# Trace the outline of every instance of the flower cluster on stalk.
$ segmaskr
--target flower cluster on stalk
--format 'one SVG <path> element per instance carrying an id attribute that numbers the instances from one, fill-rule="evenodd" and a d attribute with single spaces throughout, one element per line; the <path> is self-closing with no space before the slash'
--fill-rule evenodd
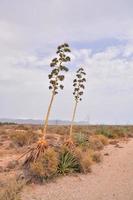
<path id="1" fill-rule="evenodd" d="M 56 54 L 57 54 L 57 57 L 53 59 L 50 65 L 50 66 L 52 69 L 51 73 L 48 76 L 50 80 L 50 82 L 49 89 L 53 91 L 51 92 L 54 92 L 54 94 L 58 94 L 58 88 L 63 89 L 64 87 L 62 83 L 62 81 L 63 81 L 65 77 L 62 72 L 67 72 L 68 70 L 68 69 L 65 65 L 65 63 L 70 61 L 70 57 L 69 57 L 68 53 L 71 52 L 68 44 L 66 43 L 63 44 L 59 46 L 58 46 Z"/>
<path id="2" fill-rule="evenodd" d="M 85 76 L 86 74 L 83 68 L 82 67 L 78 69 L 76 73 L 76 77 L 73 81 L 74 92 L 73 93 L 74 97 L 76 102 L 83 100 L 82 99 L 83 92 L 85 88 L 84 84 L 86 81 Z"/>

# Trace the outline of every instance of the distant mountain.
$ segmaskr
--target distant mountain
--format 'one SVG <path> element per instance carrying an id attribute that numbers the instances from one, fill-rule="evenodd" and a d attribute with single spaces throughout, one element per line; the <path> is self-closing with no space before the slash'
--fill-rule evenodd
<path id="1" fill-rule="evenodd" d="M 41 120 L 25 119 L 14 119 L 6 118 L 2 118 L 1 117 L 0 122 L 4 123 L 7 122 L 5 123 L 10 123 L 25 124 L 37 124 L 35 125 L 39 124 L 43 124 L 43 121 Z M 70 125 L 70 121 L 64 120 L 49 120 L 49 125 Z M 80 122 L 75 122 L 75 124 L 82 125 L 88 125 L 88 123 L 84 121 L 78 121 Z"/>

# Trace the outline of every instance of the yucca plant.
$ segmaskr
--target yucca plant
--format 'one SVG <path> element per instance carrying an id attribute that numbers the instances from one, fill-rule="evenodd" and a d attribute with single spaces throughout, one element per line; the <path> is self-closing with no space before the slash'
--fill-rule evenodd
<path id="1" fill-rule="evenodd" d="M 50 63 L 50 67 L 52 68 L 51 72 L 48 76 L 50 81 L 49 82 L 49 89 L 50 89 L 52 94 L 51 97 L 51 98 L 46 115 L 44 122 L 44 128 L 43 126 L 42 136 L 37 143 L 37 145 L 35 145 L 35 147 L 29 150 L 28 153 L 29 154 L 25 162 L 25 164 L 30 161 L 36 160 L 39 156 L 42 152 L 43 153 L 48 146 L 46 139 L 46 135 L 48 123 L 48 121 L 52 105 L 55 97 L 58 93 L 59 88 L 60 89 L 63 90 L 64 87 L 62 83 L 65 77 L 63 73 L 61 72 L 67 72 L 68 70 L 68 68 L 64 65 L 65 63 L 70 61 L 70 57 L 68 55 L 69 52 L 71 52 L 68 44 L 66 43 L 63 44 L 59 46 L 58 46 L 56 54 L 57 54 L 57 57 L 51 60 L 53 61 Z"/>
<path id="2" fill-rule="evenodd" d="M 72 146 L 73 144 L 72 138 L 73 126 L 76 113 L 77 106 L 80 100 L 81 102 L 82 98 L 83 92 L 85 88 L 84 82 L 85 83 L 86 81 L 85 76 L 86 74 L 83 68 L 82 67 L 78 69 L 76 73 L 76 77 L 73 81 L 74 92 L 73 93 L 74 98 L 75 102 L 74 109 L 73 111 L 71 124 L 70 129 L 69 139 L 66 141 L 66 145 L 68 146 Z"/>
<path id="3" fill-rule="evenodd" d="M 77 158 L 75 157 L 74 153 L 69 151 L 65 149 L 61 151 L 60 155 L 60 159 L 59 159 L 60 161 L 58 167 L 58 173 L 60 174 L 64 174 L 62 175 L 75 172 L 80 172 L 80 165 Z"/>

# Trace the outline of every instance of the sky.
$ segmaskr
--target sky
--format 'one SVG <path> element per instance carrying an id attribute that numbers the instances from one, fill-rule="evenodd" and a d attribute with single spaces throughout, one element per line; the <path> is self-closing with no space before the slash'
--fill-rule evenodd
<path id="1" fill-rule="evenodd" d="M 86 89 L 81 103 L 79 103 L 76 116 L 76 121 L 84 121 L 95 124 L 133 124 L 133 29 L 133 0 L 127 0 L 62 0 L 0 0 L 0 118 L 37 119 L 44 119 L 46 114 L 51 94 L 48 88 L 48 75 L 50 71 L 49 65 L 53 57 L 54 59 L 57 46 L 65 42 L 69 43 L 71 50 L 71 64 L 68 64 L 69 70 L 66 74 L 64 85 L 64 90 L 60 91 L 54 102 L 51 112 L 50 119 L 71 120 L 72 110 L 74 105 L 72 81 L 75 75 L 75 71 L 82 65 L 87 73 Z"/>

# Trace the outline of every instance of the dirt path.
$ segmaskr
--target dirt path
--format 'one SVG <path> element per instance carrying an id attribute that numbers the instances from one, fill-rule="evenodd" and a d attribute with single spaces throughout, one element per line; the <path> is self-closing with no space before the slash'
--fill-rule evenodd
<path id="1" fill-rule="evenodd" d="M 109 156 L 104 156 L 104 161 L 99 165 L 93 166 L 93 173 L 86 175 L 80 175 L 77 177 L 65 177 L 58 179 L 55 183 L 51 183 L 43 186 L 35 185 L 30 186 L 26 188 L 23 194 L 23 200 L 62 200 L 133 200 L 133 139 L 126 143 L 119 145 L 124 148 L 117 148 L 111 145 L 105 148 L 104 153 L 109 153 Z"/>

